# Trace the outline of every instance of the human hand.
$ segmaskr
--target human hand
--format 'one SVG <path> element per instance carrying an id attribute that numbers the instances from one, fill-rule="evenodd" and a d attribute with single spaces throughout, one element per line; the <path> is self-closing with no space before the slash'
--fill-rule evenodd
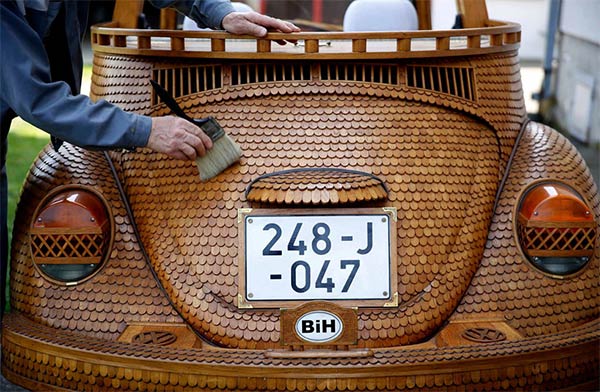
<path id="1" fill-rule="evenodd" d="M 222 23 L 223 28 L 229 32 L 235 34 L 248 34 L 257 37 L 264 37 L 269 30 L 285 33 L 301 32 L 300 28 L 289 22 L 278 19 L 255 12 L 233 12 L 228 14 L 223 18 Z"/>
<path id="2" fill-rule="evenodd" d="M 207 150 L 212 148 L 212 140 L 198 127 L 186 120 L 179 117 L 171 116 L 165 116 L 161 117 L 152 117 L 152 127 L 147 147 L 155 151 L 163 153 L 180 160 L 192 160 L 205 155 Z"/>

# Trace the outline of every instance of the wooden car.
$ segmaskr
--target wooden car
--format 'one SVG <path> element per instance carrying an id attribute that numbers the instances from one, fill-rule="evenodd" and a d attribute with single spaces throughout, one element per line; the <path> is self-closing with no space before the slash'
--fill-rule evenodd
<path id="1" fill-rule="evenodd" d="M 24 186 L 14 233 L 11 270 L 11 314 L 6 315 L 2 331 L 2 373 L 13 382 L 34 390 L 190 391 L 195 390 L 397 391 L 598 389 L 599 358 L 600 201 L 597 187 L 580 155 L 567 139 L 549 127 L 527 119 L 519 70 L 520 25 L 484 19 L 482 26 L 444 31 L 271 33 L 261 40 L 222 32 L 126 29 L 116 21 L 92 28 L 94 61 L 91 97 L 109 100 L 130 111 L 150 115 L 171 113 L 149 84 L 151 78 L 167 89 L 190 117 L 214 116 L 243 151 L 242 159 L 212 179 L 201 182 L 195 162 L 177 161 L 149 150 L 96 152 L 65 145 L 58 152 L 48 147 L 38 155 Z M 273 41 L 291 39 L 298 43 L 281 46 Z"/>

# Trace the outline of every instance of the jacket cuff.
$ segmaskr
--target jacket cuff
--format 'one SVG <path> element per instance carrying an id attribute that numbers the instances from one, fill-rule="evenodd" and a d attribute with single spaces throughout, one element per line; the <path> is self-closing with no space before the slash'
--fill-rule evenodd
<path id="1" fill-rule="evenodd" d="M 134 150 L 137 147 L 145 147 L 148 142 L 152 126 L 152 122 L 151 118 L 146 116 L 136 115 L 136 119 L 130 127 L 127 132 L 127 139 L 128 149 Z"/>
<path id="2" fill-rule="evenodd" d="M 216 5 L 212 11 L 214 11 L 210 15 L 209 23 L 211 28 L 219 30 L 223 30 L 222 21 L 225 16 L 235 11 L 229 2 Z"/>

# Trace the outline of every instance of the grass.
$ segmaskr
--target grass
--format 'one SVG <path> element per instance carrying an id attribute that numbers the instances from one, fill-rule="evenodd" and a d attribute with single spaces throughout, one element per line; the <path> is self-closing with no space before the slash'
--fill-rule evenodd
<path id="1" fill-rule="evenodd" d="M 8 180 L 8 217 L 9 237 L 12 233 L 12 230 L 16 206 L 21 190 L 22 185 L 30 168 L 32 163 L 40 151 L 49 141 L 49 135 L 46 133 L 19 119 L 14 120 L 8 136 L 7 170 Z"/>
<path id="2" fill-rule="evenodd" d="M 7 163 L 8 189 L 8 217 L 9 253 L 12 235 L 12 231 L 16 208 L 23 184 L 26 177 L 33 162 L 42 148 L 49 142 L 49 135 L 27 123 L 19 119 L 14 119 L 8 137 Z M 8 284 L 6 284 L 7 291 L 6 295 L 8 296 Z"/>
<path id="3" fill-rule="evenodd" d="M 8 180 L 8 218 L 9 240 L 12 234 L 12 230 L 16 207 L 23 183 L 27 175 L 32 163 L 40 151 L 49 141 L 49 135 L 27 123 L 19 119 L 14 120 L 8 136 L 7 170 Z"/>

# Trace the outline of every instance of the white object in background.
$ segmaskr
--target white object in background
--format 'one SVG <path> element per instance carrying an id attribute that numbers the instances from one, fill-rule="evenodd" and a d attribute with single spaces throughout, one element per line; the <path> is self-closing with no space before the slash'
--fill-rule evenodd
<path id="1" fill-rule="evenodd" d="M 345 13 L 343 23 L 343 31 L 393 31 L 414 30 L 418 30 L 418 18 L 415 8 L 409 0 L 355 0 L 350 4 Z"/>
<path id="2" fill-rule="evenodd" d="M 588 142 L 589 136 L 591 112 L 593 105 L 593 101 L 594 79 L 591 75 L 580 72 L 575 75 L 575 83 L 571 108 L 568 121 L 571 135 L 581 142 Z"/>
<path id="3" fill-rule="evenodd" d="M 186 16 L 184 18 L 182 30 L 209 30 L 211 29 L 205 28 L 199 28 L 195 21 Z M 232 2 L 231 4 L 236 12 L 248 12 L 255 11 L 250 6 L 244 3 L 238 2 Z"/>

